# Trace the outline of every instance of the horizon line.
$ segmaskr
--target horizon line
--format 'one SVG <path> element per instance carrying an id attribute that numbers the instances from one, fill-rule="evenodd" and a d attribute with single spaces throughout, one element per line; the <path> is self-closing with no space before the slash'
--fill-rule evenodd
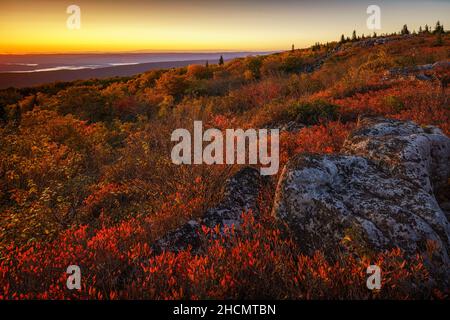
<path id="1" fill-rule="evenodd" d="M 218 49 L 192 50 L 188 49 L 176 50 L 148 50 L 144 49 L 140 50 L 122 51 L 53 51 L 43 52 L 39 51 L 21 52 L 0 52 L 0 55 L 47 55 L 82 54 L 140 54 L 161 53 L 165 54 L 178 53 L 207 53 L 211 54 L 218 53 L 216 54 L 235 53 L 272 53 L 286 51 L 291 49 L 288 48 L 286 49 L 260 50 L 235 50 L 231 49 L 222 50 Z M 310 48 L 309 47 L 297 48 L 302 49 Z"/>

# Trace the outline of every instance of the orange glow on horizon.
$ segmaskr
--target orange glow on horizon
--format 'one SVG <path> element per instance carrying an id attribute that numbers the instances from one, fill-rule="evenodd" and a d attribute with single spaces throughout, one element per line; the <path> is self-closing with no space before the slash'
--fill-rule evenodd
<path id="1" fill-rule="evenodd" d="M 212 1 L 143 1 L 133 0 L 117 2 L 99 0 L 95 1 L 84 0 L 67 2 L 46 0 L 38 3 L 29 0 L 19 1 L 6 0 L 0 3 L 0 53 L 118 52 L 133 51 L 178 51 L 245 50 L 262 51 L 289 49 L 292 43 L 297 47 L 304 47 L 318 41 L 324 42 L 338 40 L 342 33 L 350 35 L 354 28 L 360 33 L 371 34 L 365 25 L 367 4 L 357 2 L 324 4 L 320 1 L 310 3 L 300 2 L 245 2 L 232 1 L 223 3 Z M 446 25 L 450 24 L 450 17 L 444 15 L 450 8 L 450 3 L 440 2 L 432 2 L 421 8 L 418 4 L 399 9 L 397 4 L 384 13 L 383 29 L 378 33 L 399 30 L 402 24 L 410 22 L 411 30 L 427 23 L 433 26 L 438 18 Z M 65 9 L 74 2 L 81 7 L 81 30 L 71 30 L 66 27 L 67 14 Z"/>

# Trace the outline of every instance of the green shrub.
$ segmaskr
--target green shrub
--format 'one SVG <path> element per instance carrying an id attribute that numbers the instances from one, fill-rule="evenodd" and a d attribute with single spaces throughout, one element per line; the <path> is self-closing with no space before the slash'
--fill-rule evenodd
<path id="1" fill-rule="evenodd" d="M 308 125 L 312 125 L 319 124 L 320 122 L 337 120 L 338 114 L 339 106 L 334 105 L 322 100 L 315 100 L 317 101 L 310 102 L 291 105 L 287 110 L 287 114 L 290 119 L 295 119 L 295 121 Z"/>
<path id="2" fill-rule="evenodd" d="M 396 113 L 398 113 L 404 110 L 405 109 L 405 105 L 398 97 L 391 95 L 389 97 L 388 95 L 385 99 L 386 104 Z"/>
<path id="3" fill-rule="evenodd" d="M 282 63 L 281 67 L 281 71 L 285 72 L 286 73 L 294 73 L 303 71 L 304 67 L 305 67 L 303 59 L 299 57 L 293 55 L 289 55 L 291 56 L 286 57 Z"/>
<path id="4" fill-rule="evenodd" d="M 247 68 L 250 70 L 254 79 L 259 79 L 261 74 L 260 69 L 262 65 L 262 57 L 258 57 L 252 57 L 248 58 Z"/>

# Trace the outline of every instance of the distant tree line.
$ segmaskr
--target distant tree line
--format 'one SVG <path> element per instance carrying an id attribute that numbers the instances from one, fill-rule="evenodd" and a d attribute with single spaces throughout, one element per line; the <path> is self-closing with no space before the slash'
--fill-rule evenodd
<path id="1" fill-rule="evenodd" d="M 436 43 L 442 45 L 443 41 L 442 36 L 445 32 L 444 26 L 438 20 L 433 31 L 431 31 L 431 28 L 426 24 L 423 29 L 421 25 L 417 33 L 415 30 L 411 34 L 435 34 L 437 38 Z M 357 35 L 356 30 L 354 30 L 351 37 L 346 36 L 342 33 L 339 43 L 355 42 L 367 38 L 363 33 L 361 37 Z M 380 36 L 385 36 L 406 35 L 410 35 L 411 33 L 408 27 L 405 23 L 399 33 L 395 32 L 390 34 L 383 34 Z M 379 37 L 375 31 L 372 36 L 367 36 L 373 38 Z"/>

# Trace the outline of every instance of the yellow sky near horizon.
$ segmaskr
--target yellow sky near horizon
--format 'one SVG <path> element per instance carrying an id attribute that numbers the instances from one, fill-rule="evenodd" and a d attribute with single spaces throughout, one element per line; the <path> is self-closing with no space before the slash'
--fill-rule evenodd
<path id="1" fill-rule="evenodd" d="M 155 51 L 256 50 L 277 50 L 288 49 L 293 42 L 298 47 L 303 47 L 318 41 L 323 42 L 337 40 L 343 32 L 349 36 L 354 28 L 360 33 L 372 34 L 365 24 L 367 16 L 366 9 L 369 2 L 348 0 L 330 3 L 319 0 L 313 1 L 269 1 L 265 0 L 255 1 L 186 1 L 137 0 L 119 1 L 91 0 L 67 1 L 46 0 L 42 1 L 21 0 L 17 1 L 0 0 L 0 53 L 99 52 Z M 403 1 L 382 4 L 382 29 L 378 33 L 399 30 L 404 22 L 414 28 L 427 23 L 433 26 L 437 19 L 450 23 L 450 1 L 431 1 L 424 7 L 419 1 L 407 4 Z M 69 4 L 78 4 L 81 9 L 81 30 L 71 30 L 66 27 L 67 14 L 66 9 Z"/>

